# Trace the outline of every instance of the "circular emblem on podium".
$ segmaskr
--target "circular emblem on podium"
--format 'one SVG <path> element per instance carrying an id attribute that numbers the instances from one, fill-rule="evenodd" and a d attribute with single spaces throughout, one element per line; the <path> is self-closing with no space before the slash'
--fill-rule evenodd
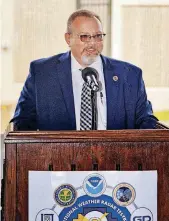
<path id="1" fill-rule="evenodd" d="M 83 188 L 87 195 L 91 196 L 92 197 L 96 197 L 100 196 L 105 192 L 106 188 L 106 182 L 104 177 L 99 174 L 90 174 L 92 175 L 87 176 L 84 181 L 83 184 Z"/>
<path id="2" fill-rule="evenodd" d="M 68 184 L 64 184 L 60 186 L 55 190 L 54 194 L 54 198 L 56 202 L 57 203 L 61 206 L 66 207 L 68 207 L 72 205 L 75 201 L 77 197 L 77 194 L 75 189 L 72 185 Z"/>
<path id="3" fill-rule="evenodd" d="M 46 221 L 51 221 L 56 220 L 54 221 L 59 221 L 59 218 L 55 211 L 54 211 L 51 209 L 45 208 L 47 209 L 44 209 L 40 210 L 36 216 L 35 221 L 44 221 L 48 220 Z"/>
<path id="4" fill-rule="evenodd" d="M 111 214 L 109 213 L 105 213 L 107 212 L 103 213 L 101 212 L 96 210 L 96 211 L 94 210 L 89 212 L 83 216 L 82 214 L 78 214 L 78 219 L 73 219 L 73 221 L 84 221 L 82 220 L 87 221 L 108 221 L 110 220 L 117 221 L 116 219 L 112 219 L 110 218 Z M 99 207 L 98 209 L 100 209 Z"/>
<path id="5" fill-rule="evenodd" d="M 139 207 L 141 208 L 137 208 L 132 214 L 130 220 L 131 221 L 141 219 L 139 220 L 144 220 L 153 221 L 153 215 L 151 211 L 147 208 L 143 207 Z"/>
<path id="6" fill-rule="evenodd" d="M 130 184 L 126 183 L 120 183 L 122 184 L 118 184 L 114 189 L 113 192 L 113 196 L 114 200 L 118 205 L 123 206 L 127 206 L 131 204 L 135 199 L 135 195 L 136 196 L 135 190 Z"/>

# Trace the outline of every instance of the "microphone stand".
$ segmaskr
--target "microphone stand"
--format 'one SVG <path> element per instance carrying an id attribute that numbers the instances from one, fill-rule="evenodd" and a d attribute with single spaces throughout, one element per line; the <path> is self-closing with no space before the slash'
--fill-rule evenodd
<path id="1" fill-rule="evenodd" d="M 97 106 L 97 92 L 92 90 L 91 91 L 91 95 L 92 109 L 92 130 L 97 130 L 98 123 L 98 119 Z"/>

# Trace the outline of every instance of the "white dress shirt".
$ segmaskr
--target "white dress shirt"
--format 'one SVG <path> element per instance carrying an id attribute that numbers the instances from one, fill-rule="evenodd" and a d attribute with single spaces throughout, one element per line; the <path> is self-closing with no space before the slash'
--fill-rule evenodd
<path id="1" fill-rule="evenodd" d="M 107 126 L 107 113 L 105 85 L 102 61 L 100 56 L 98 56 L 98 57 L 94 63 L 92 63 L 89 67 L 96 69 L 99 75 L 99 79 L 98 79 L 101 83 L 102 87 L 101 91 L 97 92 L 97 99 L 98 119 L 98 130 L 106 130 Z M 73 90 L 75 107 L 76 127 L 77 130 L 80 130 L 80 114 L 81 100 L 81 96 L 82 88 L 84 81 L 82 77 L 82 74 L 80 69 L 84 69 L 77 61 L 71 53 L 71 66 L 72 76 Z"/>

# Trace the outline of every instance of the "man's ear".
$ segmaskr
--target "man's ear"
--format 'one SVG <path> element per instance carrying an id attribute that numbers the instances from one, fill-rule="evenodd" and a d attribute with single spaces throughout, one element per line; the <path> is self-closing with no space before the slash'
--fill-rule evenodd
<path id="1" fill-rule="evenodd" d="M 67 43 L 70 48 L 70 34 L 69 33 L 65 33 L 65 40 Z"/>

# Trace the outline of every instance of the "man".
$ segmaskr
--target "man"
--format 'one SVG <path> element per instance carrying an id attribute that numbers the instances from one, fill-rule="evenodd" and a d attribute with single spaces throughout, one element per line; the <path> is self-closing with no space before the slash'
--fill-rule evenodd
<path id="1" fill-rule="evenodd" d="M 143 82 L 141 69 L 125 62 L 115 60 L 101 55 L 103 47 L 105 33 L 103 31 L 102 24 L 99 16 L 92 12 L 85 10 L 78 10 L 69 17 L 67 24 L 67 32 L 65 35 L 65 40 L 70 48 L 70 52 L 57 55 L 49 58 L 33 61 L 30 66 L 30 73 L 26 81 L 20 96 L 16 109 L 14 117 L 12 120 L 18 130 L 79 130 L 85 128 L 81 128 L 82 94 L 82 89 L 84 82 L 82 75 L 83 70 L 87 67 L 93 68 L 98 72 L 98 77 L 101 87 L 97 94 L 97 130 L 114 129 L 155 128 L 157 120 L 153 115 L 151 105 L 147 98 L 145 87 Z"/>

